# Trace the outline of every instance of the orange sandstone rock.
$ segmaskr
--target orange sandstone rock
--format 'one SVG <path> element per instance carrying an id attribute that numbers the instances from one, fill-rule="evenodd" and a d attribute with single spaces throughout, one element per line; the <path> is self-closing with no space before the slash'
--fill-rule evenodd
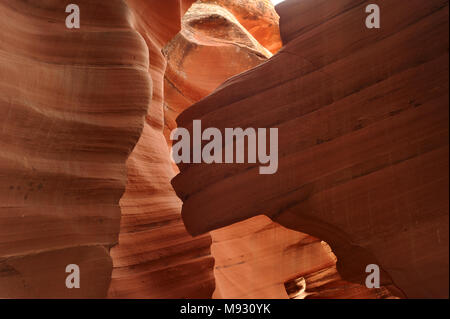
<path id="1" fill-rule="evenodd" d="M 209 235 L 192 238 L 186 231 L 180 216 L 181 203 L 173 191 L 170 181 L 175 174 L 171 162 L 168 147 L 163 135 L 163 78 L 166 65 L 161 49 L 180 29 L 180 4 L 178 0 L 165 1 L 155 0 L 149 1 L 127 0 L 132 9 L 136 28 L 147 44 L 150 60 L 148 71 L 153 83 L 153 93 L 142 135 L 127 162 L 128 181 L 125 193 L 120 202 L 122 217 L 119 244 L 111 250 L 114 266 L 109 296 L 113 298 L 210 298 L 214 289 L 214 280 L 212 270 L 214 261 L 210 254 L 211 239 Z"/>
<path id="2" fill-rule="evenodd" d="M 313 237 L 286 229 L 264 216 L 260 216 L 211 232 L 213 243 L 211 247 L 215 262 L 214 272 L 216 284 L 214 298 L 288 298 L 284 282 L 296 276 L 326 271 L 335 265 L 335 258 L 328 247 Z M 221 82 L 232 76 L 264 62 L 270 54 L 250 35 L 230 13 L 215 4 L 196 3 L 183 18 L 182 30 L 164 49 L 168 62 L 165 78 L 165 92 L 164 96 L 166 129 L 166 139 L 175 125 L 174 118 L 194 102 L 212 92 Z M 320 291 L 325 290 L 328 295 L 328 287 L 341 279 L 336 274 L 332 279 L 319 277 L 314 283 L 314 296 L 321 296 Z M 353 285 L 351 289 L 358 291 L 358 295 L 353 294 L 348 296 L 362 296 L 379 297 L 364 287 Z M 342 281 L 339 291 L 342 296 L 347 296 L 341 290 L 349 288 L 349 284 Z"/>
<path id="3" fill-rule="evenodd" d="M 3 1 L 0 5 L 0 94 L 0 109 L 3 115 L 0 158 L 1 171 L 0 264 L 0 297 L 53 298 L 105 297 L 111 280 L 112 262 L 108 250 L 118 242 L 120 217 L 122 212 L 120 244 L 112 250 L 114 268 L 109 296 L 117 297 L 210 297 L 214 289 L 209 235 L 193 239 L 186 231 L 180 217 L 181 203 L 174 193 L 169 181 L 174 174 L 163 132 L 163 76 L 166 62 L 160 50 L 180 29 L 181 1 L 144 1 L 138 0 L 78 1 L 82 17 L 80 29 L 66 29 L 65 4 L 55 0 L 33 1 Z M 65 288 L 66 268 L 68 264 L 79 264 L 82 278 L 80 290 Z"/>
<path id="4" fill-rule="evenodd" d="M 214 298 L 288 298 L 284 282 L 300 274 L 309 274 L 326 271 L 335 265 L 335 256 L 319 240 L 307 235 L 286 229 L 264 216 L 260 216 L 211 232 L 213 240 L 212 253 L 215 259 L 214 273 L 216 284 Z M 175 125 L 174 118 L 194 102 L 210 93 L 224 80 L 265 61 L 264 56 L 270 56 L 252 36 L 242 28 L 239 22 L 225 10 L 215 5 L 200 3 L 194 5 L 183 18 L 182 30 L 164 49 L 168 62 L 165 78 L 165 102 L 166 139 Z M 332 281 L 327 277 L 315 280 L 314 296 L 321 296 L 320 291 L 341 279 L 336 275 Z M 358 296 L 377 297 L 364 287 L 358 286 Z M 348 289 L 349 284 L 344 282 L 339 290 Z"/>
<path id="5" fill-rule="evenodd" d="M 258 216 L 250 219 L 212 232 L 213 243 L 211 249 L 216 262 L 214 272 L 216 280 L 216 290 L 214 294 L 214 298 L 275 298 L 284 299 L 289 297 L 283 282 L 300 274 L 315 272 L 321 269 L 331 267 L 335 264 L 335 258 L 323 245 L 320 240 L 304 234 L 287 229 L 273 222 L 265 216 Z"/>
<path id="6" fill-rule="evenodd" d="M 191 234 L 204 233 L 263 213 L 288 228 L 310 234 L 328 242 L 338 259 L 337 268 L 343 279 L 364 283 L 366 264 L 380 264 L 382 284 L 388 286 L 397 296 L 448 298 L 448 0 L 410 1 L 406 9 L 399 1 L 387 0 L 378 2 L 383 9 L 383 28 L 368 30 L 363 23 L 364 1 L 348 8 L 348 1 L 306 1 L 298 8 L 298 2 L 289 0 L 278 6 L 283 31 L 284 17 L 299 17 L 310 14 L 318 5 L 326 20 L 309 18 L 302 29 L 282 32 L 293 35 L 288 44 L 269 61 L 227 81 L 216 91 L 181 114 L 177 120 L 179 126 L 191 129 L 193 119 L 201 119 L 203 127 L 216 127 L 222 130 L 227 127 L 279 127 L 279 169 L 276 175 L 259 175 L 258 164 L 187 164 L 179 165 L 181 172 L 172 182 L 183 203 L 183 219 Z"/>
<path id="7" fill-rule="evenodd" d="M 111 274 L 112 264 L 108 249 L 117 242 L 120 217 L 119 200 L 125 188 L 126 178 L 125 162 L 141 133 L 143 121 L 150 99 L 151 82 L 147 72 L 148 54 L 144 41 L 131 25 L 129 9 L 119 0 L 96 2 L 84 0 L 76 1 L 83 13 L 83 28 L 68 30 L 65 25 L 65 4 L 60 1 L 16 1 L 5 0 L 0 2 L 0 111 L 2 115 L 0 136 L 0 298 L 98 298 L 106 296 Z M 65 285 L 67 264 L 79 264 L 82 279 L 80 289 L 67 289 Z"/>
<path id="8" fill-rule="evenodd" d="M 290 280 L 285 283 L 285 287 L 291 299 L 399 299 L 394 297 L 386 287 L 374 288 L 368 288 L 364 285 L 352 283 L 343 280 L 337 271 L 335 266 L 330 266 L 332 267 L 322 269 L 318 271 L 305 274 L 304 276 L 295 278 Z"/>
<path id="9" fill-rule="evenodd" d="M 254 39 L 250 33 L 245 30 L 232 14 L 220 6 L 202 3 L 195 3 L 183 17 L 182 29 L 167 45 L 163 50 L 165 54 L 168 64 L 165 75 L 164 98 L 165 135 L 170 145 L 169 136 L 171 131 L 176 128 L 175 119 L 181 112 L 210 93 L 225 80 L 237 74 L 252 68 L 267 60 L 272 55 Z"/>
<path id="10" fill-rule="evenodd" d="M 279 15 L 275 10 L 271 0 L 199 0 L 198 3 L 203 3 L 216 4 L 230 11 L 234 16 L 253 36 L 259 43 L 273 53 L 276 53 L 282 46 L 282 41 L 280 36 L 279 23 Z"/>
<path id="11" fill-rule="evenodd" d="M 169 64 L 165 78 L 166 59 L 160 51 L 181 29 L 181 16 L 194 2 L 190 0 L 77 1 L 82 13 L 82 29 L 65 29 L 65 5 L 56 0 L 4 1 L 0 2 L 0 109 L 4 115 L 0 133 L 0 190 L 0 298 L 99 298 L 108 295 L 115 298 L 209 298 L 215 289 L 210 244 L 215 259 L 216 297 L 258 298 L 390 297 L 385 289 L 371 291 L 342 279 L 363 282 L 365 264 L 376 263 L 382 267 L 382 284 L 401 297 L 448 297 L 448 0 L 410 1 L 407 8 L 393 0 L 379 1 L 383 11 L 383 28 L 369 31 L 363 25 L 365 1 L 288 0 L 279 6 L 285 48 L 265 64 L 267 58 L 279 49 L 278 18 L 269 1 L 200 1 L 184 18 L 183 29 L 165 49 Z M 256 165 L 181 165 L 181 174 L 172 181 L 184 202 L 183 217 L 191 234 L 214 232 L 193 238 L 187 233 L 180 218 L 181 203 L 169 183 L 174 173 L 163 132 L 165 123 L 170 129 L 176 114 L 213 91 L 220 81 L 262 63 L 259 67 L 234 77 L 178 118 L 179 125 L 188 128 L 193 119 L 201 119 L 206 127 L 278 127 L 280 132 L 280 169 L 275 176 L 260 176 Z M 65 289 L 65 266 L 74 263 L 81 267 L 82 289 Z M 320 240 L 327 240 L 338 259 L 336 274 L 334 254 Z M 289 230 L 258 214 L 265 214 Z M 118 241 L 120 213 L 120 244 L 110 250 Z"/>

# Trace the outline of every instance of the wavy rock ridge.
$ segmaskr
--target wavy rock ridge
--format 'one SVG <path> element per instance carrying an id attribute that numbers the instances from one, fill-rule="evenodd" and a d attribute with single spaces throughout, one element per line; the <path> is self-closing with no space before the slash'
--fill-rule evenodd
<path id="1" fill-rule="evenodd" d="M 282 22 L 268 0 L 200 0 L 190 9 L 194 0 L 77 0 L 82 13 L 82 29 L 65 28 L 65 4 L 57 0 L 3 0 L 0 5 L 0 109 L 3 114 L 0 133 L 0 298 L 206 298 L 390 298 L 390 292 L 403 297 L 448 297 L 448 0 L 410 0 L 407 7 L 394 0 L 377 1 L 382 8 L 382 29 L 369 31 L 364 26 L 366 0 L 289 0 L 277 7 Z M 176 125 L 189 128 L 193 119 L 202 119 L 204 127 L 279 127 L 280 136 L 280 164 L 277 176 L 260 176 L 253 165 L 180 165 L 181 173 L 172 182 L 183 201 L 183 220 L 192 235 L 188 234 L 180 217 L 181 204 L 169 181 L 176 175 L 165 136 Z M 346 280 L 363 283 L 368 262 L 381 265 L 383 289 L 371 290 Z M 66 289 L 67 264 L 80 265 L 82 281 L 81 289 Z M 280 29 L 285 47 L 268 61 L 281 47 Z M 224 80 L 245 70 L 218 87 Z"/>
<path id="2" fill-rule="evenodd" d="M 163 131 L 164 123 L 163 102 L 164 98 L 163 83 L 166 61 L 160 49 L 180 30 L 180 14 L 183 7 L 179 1 L 154 1 L 129 1 L 135 17 L 135 26 L 147 44 L 150 60 L 149 73 L 153 82 L 153 97 L 146 118 L 142 135 L 127 162 L 128 181 L 125 193 L 121 200 L 122 220 L 118 245 L 112 249 L 111 253 L 114 263 L 114 268 L 109 297 L 118 298 L 210 298 L 214 289 L 214 280 L 212 270 L 214 261 L 210 254 L 211 239 L 209 234 L 193 238 L 187 233 L 180 216 L 181 203 L 175 194 L 170 183 L 171 178 L 175 175 Z"/>
<path id="3" fill-rule="evenodd" d="M 204 3 L 195 3 L 183 17 L 182 24 L 182 29 L 167 45 L 163 50 L 168 63 L 164 80 L 164 104 L 165 134 L 167 141 L 171 144 L 169 137 L 171 131 L 176 128 L 175 118 L 183 111 L 209 94 L 228 78 L 257 66 L 272 56 L 270 52 L 258 43 L 254 37 L 250 34 L 226 8 L 214 4 Z M 272 32 L 268 28 L 266 32 Z"/>
<path id="4" fill-rule="evenodd" d="M 77 1 L 83 12 L 83 28 L 69 31 L 65 26 L 65 5 L 59 1 L 5 1 L 0 2 L 0 108 L 2 116 L 0 135 L 1 196 L 0 205 L 0 297 L 5 298 L 50 298 L 105 297 L 110 280 L 112 267 L 109 248 L 117 243 L 120 217 L 119 200 L 125 188 L 126 178 L 125 161 L 141 133 L 144 115 L 150 101 L 151 83 L 147 72 L 148 56 L 144 41 L 132 27 L 129 18 L 130 13 L 123 1 L 115 0 L 99 3 L 83 0 Z M 78 264 L 82 272 L 83 283 L 80 289 L 67 289 L 65 285 L 67 264 Z"/>
<path id="5" fill-rule="evenodd" d="M 81 30 L 65 28 L 65 5 L 56 1 L 4 1 L 0 4 L 1 32 L 0 108 L 4 114 L 1 133 L 2 199 L 0 227 L 0 297 L 74 298 L 105 297 L 112 277 L 110 297 L 210 297 L 214 288 L 209 235 L 193 239 L 186 231 L 180 218 L 181 203 L 173 191 L 169 181 L 174 175 L 163 133 L 162 86 L 165 62 L 160 50 L 179 30 L 181 11 L 190 1 L 120 1 L 96 2 L 84 0 L 76 1 L 82 14 Z M 80 267 L 82 282 L 80 289 L 67 289 L 65 284 L 67 264 L 76 264 Z M 120 245 L 113 249 L 114 272 L 109 249 L 117 243 L 121 212 Z"/>
<path id="6" fill-rule="evenodd" d="M 330 274 L 336 263 L 336 259 L 329 246 L 310 236 L 289 230 L 263 216 L 259 216 L 210 233 L 213 240 L 211 251 L 215 261 L 214 273 L 216 288 L 213 298 L 289 298 L 284 283 L 299 276 L 307 276 L 308 286 L 315 287 L 313 292 L 302 293 L 300 297 L 316 298 L 333 293 L 341 298 L 378 298 L 390 296 L 384 289 L 369 290 L 365 287 L 344 282 L 336 273 Z M 183 18 L 181 32 L 171 40 L 164 50 L 168 63 L 165 76 L 164 99 L 166 129 L 165 133 L 167 140 L 171 130 L 176 127 L 174 120 L 178 114 L 213 91 L 221 83 L 228 78 L 263 63 L 271 56 L 231 14 L 233 7 L 229 2 L 218 5 L 214 2 L 203 1 L 193 5 Z M 255 8 L 268 5 L 263 1 L 247 1 L 246 13 L 241 7 L 241 15 L 258 17 L 258 12 Z M 272 37 L 273 28 L 267 27 L 264 31 L 267 39 Z M 314 273 L 327 273 L 325 277 Z"/>
<path id="7" fill-rule="evenodd" d="M 183 219 L 191 234 L 204 233 L 263 213 L 286 227 L 318 237 L 330 244 L 338 259 L 337 269 L 345 279 L 364 283 L 366 265 L 376 263 L 382 268 L 382 283 L 398 296 L 448 298 L 448 1 L 409 1 L 407 8 L 398 1 L 378 1 L 383 13 L 383 28 L 369 30 L 364 25 L 366 1 L 298 1 L 289 0 L 278 6 L 285 47 L 269 61 L 227 81 L 216 91 L 181 114 L 176 121 L 178 125 L 192 130 L 192 119 L 201 119 L 204 127 L 279 127 L 279 169 L 276 175 L 260 176 L 257 166 L 251 164 L 227 165 L 179 165 L 181 173 L 172 182 L 183 203 Z M 306 19 L 297 19 L 304 13 Z"/>

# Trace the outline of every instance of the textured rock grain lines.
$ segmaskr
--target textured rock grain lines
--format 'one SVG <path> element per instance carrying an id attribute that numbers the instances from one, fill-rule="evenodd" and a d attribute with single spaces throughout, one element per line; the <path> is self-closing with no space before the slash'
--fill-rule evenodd
<path id="1" fill-rule="evenodd" d="M 390 279 L 409 297 L 448 297 L 448 244 L 436 239 L 436 232 L 448 234 L 448 123 L 448 1 L 410 1 L 407 9 L 398 1 L 379 1 L 383 12 L 383 27 L 378 30 L 366 30 L 361 18 L 365 2 L 350 5 L 348 1 L 305 1 L 301 3 L 288 0 L 277 7 L 280 14 L 282 35 L 289 35 L 284 48 L 268 62 L 227 81 L 216 91 L 181 114 L 177 120 L 178 125 L 191 129 L 193 119 L 201 119 L 204 127 L 279 127 L 280 157 L 278 175 L 268 177 L 258 176 L 256 167 L 249 165 L 180 165 L 181 174 L 172 181 L 177 193 L 184 200 L 183 217 L 189 231 L 194 234 L 210 231 L 253 216 L 264 213 L 286 227 L 316 236 L 328 242 L 338 257 L 338 269 L 344 278 L 363 282 L 365 265 L 372 263 L 381 264 L 387 286 Z M 309 8 L 305 22 L 293 22 L 302 9 Z M 323 16 L 313 16 L 315 6 L 321 7 Z M 394 293 L 401 294 L 398 290 L 390 286 Z M 203 198 L 211 199 L 200 205 Z"/>
<path id="2" fill-rule="evenodd" d="M 144 71 L 148 63 L 145 46 L 139 35 L 132 29 L 128 20 L 129 12 L 120 0 L 97 5 L 104 16 L 88 14 L 96 7 L 92 2 L 80 0 L 79 5 L 86 10 L 84 21 L 88 27 L 77 32 L 68 32 L 64 25 L 65 14 L 63 5 L 57 1 L 42 3 L 35 1 L 5 1 L 1 2 L 0 82 L 2 119 L 0 163 L 2 174 L 0 241 L 1 268 L 7 270 L 1 278 L 0 293 L 2 297 L 44 298 L 49 297 L 104 297 L 111 277 L 112 264 L 108 249 L 117 242 L 120 216 L 119 200 L 124 190 L 126 178 L 125 161 L 142 131 L 142 120 L 149 103 L 150 80 Z M 65 287 L 65 266 L 72 263 L 78 264 L 83 272 L 82 288 L 70 290 Z M 135 51 L 145 53 L 136 56 Z"/>

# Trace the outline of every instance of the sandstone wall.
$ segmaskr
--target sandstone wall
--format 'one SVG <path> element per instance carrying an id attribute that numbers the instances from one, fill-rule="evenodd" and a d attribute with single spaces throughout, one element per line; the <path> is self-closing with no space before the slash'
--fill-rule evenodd
<path id="1" fill-rule="evenodd" d="M 2 0 L 0 5 L 0 108 L 2 116 L 0 135 L 0 292 L 1 298 L 105 297 L 109 285 L 112 267 L 109 248 L 117 243 L 120 219 L 119 201 L 123 193 L 127 179 L 125 161 L 141 134 L 144 115 L 150 102 L 151 83 L 147 72 L 149 58 L 145 43 L 131 25 L 129 8 L 122 1 L 116 0 L 97 2 L 82 0 L 77 1 L 83 13 L 83 28 L 70 30 L 65 27 L 65 5 L 60 1 L 30 1 Z M 81 270 L 82 284 L 80 289 L 67 289 L 65 284 L 66 274 L 65 269 L 68 264 L 78 264 Z"/>
<path id="2" fill-rule="evenodd" d="M 219 89 L 181 114 L 177 121 L 179 126 L 191 129 L 193 119 L 201 119 L 203 127 L 279 127 L 279 169 L 276 175 L 259 175 L 258 165 L 251 164 L 219 165 L 179 165 L 181 172 L 172 182 L 184 204 L 182 213 L 185 224 L 192 234 L 204 233 L 263 213 L 286 227 L 313 235 L 329 243 L 338 259 L 337 269 L 345 279 L 364 283 L 366 265 L 376 263 L 382 268 L 382 282 L 397 295 L 411 297 L 448 297 L 448 1 L 409 1 L 407 7 L 401 1 L 377 1 L 383 13 L 382 29 L 366 29 L 364 22 L 366 1 L 302 1 L 288 0 L 277 7 L 281 20 L 282 35 L 287 36 L 283 49 L 269 61 L 224 83 Z M 306 17 L 302 22 L 293 21 L 304 13 Z"/>
<path id="3" fill-rule="evenodd" d="M 120 202 L 122 217 L 119 244 L 110 251 L 114 262 L 109 298 L 210 298 L 214 289 L 214 280 L 212 270 L 214 261 L 210 254 L 211 239 L 209 234 L 193 238 L 187 233 L 180 216 L 181 202 L 175 194 L 170 183 L 171 178 L 175 175 L 163 131 L 164 121 L 163 102 L 164 98 L 163 83 L 166 61 L 161 51 L 165 44 L 180 30 L 181 6 L 178 0 L 163 1 L 157 0 L 147 1 L 129 0 L 129 4 L 133 11 L 134 25 L 147 44 L 150 63 L 148 71 L 153 82 L 153 93 L 141 136 L 134 150 L 127 161 L 128 181 L 125 193 Z"/>
<path id="4" fill-rule="evenodd" d="M 212 240 L 211 252 L 215 260 L 214 274 L 216 287 L 213 298 L 289 298 L 285 284 L 300 278 L 307 278 L 307 292 L 303 292 L 300 297 L 319 298 L 332 295 L 342 298 L 381 298 L 391 295 L 384 290 L 371 290 L 359 285 L 353 285 L 341 280 L 335 269 L 336 258 L 327 245 L 318 239 L 305 234 L 286 229 L 264 216 L 258 216 L 251 219 L 211 232 Z M 209 94 L 225 80 L 264 62 L 271 56 L 230 12 L 236 12 L 235 7 L 243 4 L 238 1 L 202 1 L 193 5 L 183 18 L 181 32 L 171 40 L 163 50 L 168 61 L 165 77 L 164 96 L 165 122 L 165 134 L 170 145 L 169 137 L 170 131 L 176 127 L 175 118 L 183 111 Z M 270 8 L 266 1 L 246 1 L 247 6 L 240 7 L 240 16 L 246 17 L 253 16 L 254 23 L 260 22 L 266 39 L 279 37 L 278 28 L 278 21 L 274 22 L 275 27 L 265 27 L 263 15 L 254 8 Z"/>

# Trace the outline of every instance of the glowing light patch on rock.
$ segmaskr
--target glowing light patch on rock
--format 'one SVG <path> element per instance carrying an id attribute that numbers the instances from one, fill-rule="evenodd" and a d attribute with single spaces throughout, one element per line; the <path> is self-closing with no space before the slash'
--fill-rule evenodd
<path id="1" fill-rule="evenodd" d="M 286 1 L 284 0 L 272 0 L 273 5 L 276 5 L 280 3 Z"/>

